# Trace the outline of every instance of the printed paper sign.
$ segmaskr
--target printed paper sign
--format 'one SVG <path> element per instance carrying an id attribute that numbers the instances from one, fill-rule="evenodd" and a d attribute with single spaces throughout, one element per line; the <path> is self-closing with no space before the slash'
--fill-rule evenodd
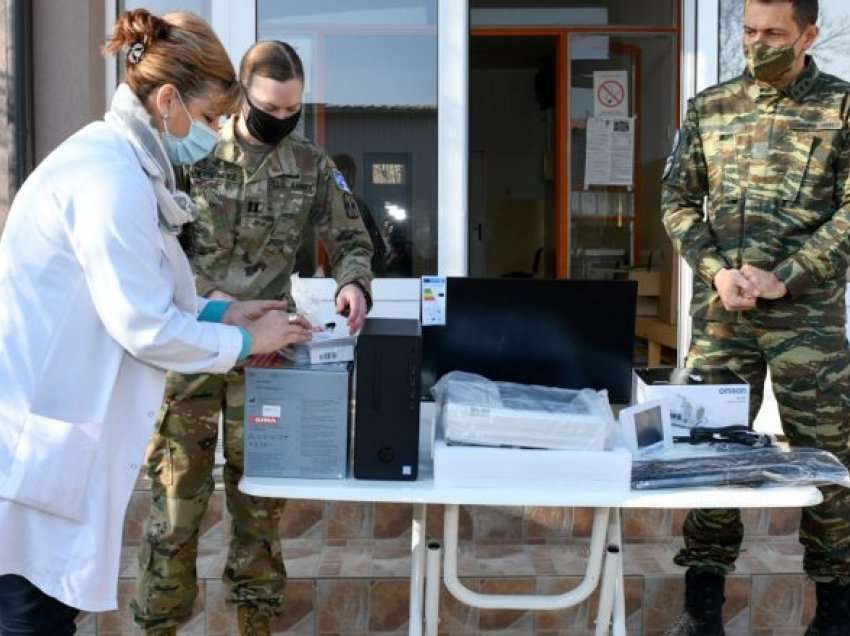
<path id="1" fill-rule="evenodd" d="M 585 176 L 585 186 L 600 185 L 633 186 L 634 176 L 634 118 L 616 118 L 588 118 Z"/>

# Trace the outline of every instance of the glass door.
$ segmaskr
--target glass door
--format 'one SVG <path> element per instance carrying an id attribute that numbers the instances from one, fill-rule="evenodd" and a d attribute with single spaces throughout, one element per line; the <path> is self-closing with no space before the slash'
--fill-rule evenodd
<path id="1" fill-rule="evenodd" d="M 555 277 L 556 160 L 559 150 L 555 125 L 562 113 L 563 100 L 557 98 L 558 36 L 527 31 L 520 35 L 493 34 L 487 30 L 473 31 L 470 45 L 469 164 L 469 216 L 470 276 Z"/>
<path id="2" fill-rule="evenodd" d="M 583 278 L 611 278 L 619 270 L 631 267 L 659 268 L 664 250 L 669 246 L 661 221 L 660 200 L 661 175 L 678 126 L 678 61 L 675 36 L 667 34 L 648 34 L 644 35 L 595 33 L 570 35 L 570 86 L 568 111 L 570 126 L 569 196 L 570 258 L 572 276 Z"/>

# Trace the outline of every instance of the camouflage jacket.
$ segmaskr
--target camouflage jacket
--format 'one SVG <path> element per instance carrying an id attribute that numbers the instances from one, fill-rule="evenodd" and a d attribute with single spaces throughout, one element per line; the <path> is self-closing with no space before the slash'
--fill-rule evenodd
<path id="1" fill-rule="evenodd" d="M 708 320 L 737 321 L 740 314 L 725 311 L 713 285 L 713 278 L 722 268 L 737 268 L 747 263 L 772 272 L 787 285 L 788 295 L 776 301 L 759 300 L 755 311 L 746 313 L 763 321 L 787 327 L 796 318 L 812 317 L 833 324 L 845 324 L 844 287 L 850 249 L 850 132 L 848 128 L 850 84 L 819 71 L 813 60 L 808 59 L 804 72 L 782 91 L 756 81 L 748 74 L 703 91 L 689 103 L 686 119 L 664 173 L 662 191 L 663 222 L 676 247 L 695 272 L 691 316 Z"/>
<path id="2" fill-rule="evenodd" d="M 373 249 L 354 199 L 340 173 L 323 150 L 293 133 L 267 154 L 253 170 L 249 154 L 243 151 L 235 136 L 235 116 L 222 129 L 220 140 L 212 155 L 191 167 L 186 176 L 190 193 L 199 208 L 199 217 L 182 236 L 191 261 L 199 294 L 206 295 L 217 289 L 240 299 L 290 299 L 290 277 L 306 225 L 313 224 L 328 253 L 333 275 L 340 287 L 353 282 L 361 286 L 371 306 L 371 261 Z"/>

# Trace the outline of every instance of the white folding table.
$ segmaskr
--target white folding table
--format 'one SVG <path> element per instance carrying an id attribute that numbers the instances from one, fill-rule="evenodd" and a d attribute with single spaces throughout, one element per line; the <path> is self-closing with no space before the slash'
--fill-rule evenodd
<path id="1" fill-rule="evenodd" d="M 244 477 L 239 487 L 246 494 L 263 497 L 336 501 L 410 503 L 414 505 L 412 525 L 409 635 L 437 635 L 441 548 L 439 544 L 426 544 L 425 510 L 427 504 L 443 505 L 445 511 L 442 553 L 442 579 L 450 593 L 460 601 L 470 606 L 484 609 L 560 610 L 580 604 L 599 586 L 600 596 L 596 630 L 597 636 L 612 632 L 616 636 L 626 636 L 620 510 L 627 508 L 757 508 L 812 506 L 822 502 L 821 492 L 815 487 L 771 487 L 753 488 L 733 487 L 597 493 L 583 488 L 578 484 L 571 488 L 559 486 L 548 489 L 517 488 L 507 481 L 487 487 L 437 487 L 428 467 L 421 467 L 419 478 L 416 482 L 364 481 L 350 478 L 343 480 L 316 480 Z M 587 570 L 582 582 L 572 590 L 558 595 L 509 595 L 483 594 L 467 589 L 458 578 L 457 566 L 459 505 L 583 507 L 594 508 L 594 513 Z"/>

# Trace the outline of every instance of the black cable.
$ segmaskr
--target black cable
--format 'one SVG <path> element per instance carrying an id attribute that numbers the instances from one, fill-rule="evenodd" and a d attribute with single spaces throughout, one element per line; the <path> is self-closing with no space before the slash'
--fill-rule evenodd
<path id="1" fill-rule="evenodd" d="M 764 448 L 772 446 L 772 441 L 768 435 L 758 433 L 743 425 L 735 425 L 719 428 L 697 427 L 690 430 L 689 436 L 677 436 L 673 438 L 674 443 L 688 443 L 692 445 L 720 443 L 731 443 L 744 445 L 756 448 Z"/>

